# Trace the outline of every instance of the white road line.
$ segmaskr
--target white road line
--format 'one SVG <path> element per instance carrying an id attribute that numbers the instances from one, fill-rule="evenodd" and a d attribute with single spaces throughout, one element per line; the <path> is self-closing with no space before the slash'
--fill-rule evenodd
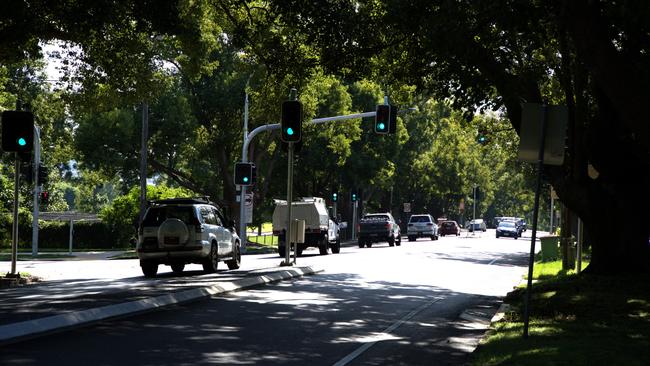
<path id="1" fill-rule="evenodd" d="M 433 304 L 441 300 L 441 298 L 434 298 L 409 313 L 393 324 L 387 328 L 376 337 L 374 338 L 381 338 L 380 335 L 386 335 L 399 327 L 414 316 Z M 346 356 L 334 364 L 334 366 L 344 366 L 363 353 L 379 341 L 372 341 L 364 344 L 351 353 Z"/>

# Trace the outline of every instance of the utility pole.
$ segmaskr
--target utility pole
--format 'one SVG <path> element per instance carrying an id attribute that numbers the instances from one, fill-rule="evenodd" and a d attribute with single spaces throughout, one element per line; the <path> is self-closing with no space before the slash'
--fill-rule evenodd
<path id="1" fill-rule="evenodd" d="M 146 209 L 147 201 L 146 197 L 147 183 L 147 167 L 148 133 L 148 113 L 149 111 L 147 102 L 142 102 L 142 124 L 141 145 L 140 178 L 140 211 L 138 223 L 141 223 Z"/>

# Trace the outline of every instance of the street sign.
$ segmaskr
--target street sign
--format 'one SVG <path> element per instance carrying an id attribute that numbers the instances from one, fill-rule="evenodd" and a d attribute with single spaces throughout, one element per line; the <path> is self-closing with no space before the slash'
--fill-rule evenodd
<path id="1" fill-rule="evenodd" d="M 549 165 L 562 165 L 564 158 L 566 131 L 568 120 L 568 110 L 566 105 L 548 105 L 546 111 L 547 124 L 544 148 L 544 164 Z M 522 119 L 518 159 L 527 162 L 537 162 L 539 151 L 541 126 L 544 115 L 543 105 L 536 103 L 524 103 L 522 111 Z"/>
<path id="2" fill-rule="evenodd" d="M 244 201 L 245 207 L 244 205 L 245 211 L 244 209 L 245 217 L 245 223 L 249 223 L 248 224 L 252 223 L 253 211 L 253 194 L 251 193 L 246 193 L 245 202 Z"/>
<path id="3" fill-rule="evenodd" d="M 403 211 L 406 213 L 410 213 L 411 211 L 411 203 L 409 203 L 405 202 L 403 205 Z"/>

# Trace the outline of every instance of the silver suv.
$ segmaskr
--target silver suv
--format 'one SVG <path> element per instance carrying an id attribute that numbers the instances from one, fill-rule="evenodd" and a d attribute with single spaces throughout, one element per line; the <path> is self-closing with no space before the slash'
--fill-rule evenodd
<path id="1" fill-rule="evenodd" d="M 240 240 L 234 227 L 234 221 L 226 219 L 215 203 L 210 202 L 207 198 L 177 198 L 151 201 L 138 230 L 137 254 L 140 260 L 140 265 L 145 277 L 154 277 L 160 264 L 170 265 L 173 272 L 179 273 L 184 270 L 185 264 L 192 263 L 202 264 L 204 271 L 209 273 L 216 272 L 218 263 L 224 260 L 229 269 L 238 269 L 241 263 Z"/>
<path id="2" fill-rule="evenodd" d="M 408 223 L 407 230 L 408 241 L 413 241 L 420 237 L 429 237 L 433 240 L 438 240 L 439 236 L 438 231 L 438 227 L 435 221 L 431 215 L 427 214 L 420 214 L 416 215 L 412 215 Z"/>

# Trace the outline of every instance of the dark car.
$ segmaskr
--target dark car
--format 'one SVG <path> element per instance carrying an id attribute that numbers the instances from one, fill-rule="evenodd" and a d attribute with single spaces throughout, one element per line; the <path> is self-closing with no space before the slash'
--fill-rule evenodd
<path id="1" fill-rule="evenodd" d="M 398 224 L 390 213 L 379 213 L 375 214 L 367 214 L 361 219 L 358 225 L 358 244 L 359 248 L 365 247 L 370 248 L 373 243 L 384 241 L 388 242 L 389 246 L 401 245 L 401 232 Z"/>
<path id="2" fill-rule="evenodd" d="M 456 221 L 454 221 L 449 220 L 441 223 L 439 229 L 439 235 L 443 236 L 448 235 L 454 235 L 459 236 L 461 232 L 461 230 L 459 226 Z"/>
<path id="3" fill-rule="evenodd" d="M 521 228 L 516 222 L 512 221 L 501 221 L 498 225 L 496 231 L 496 238 L 503 236 L 514 237 L 512 238 L 516 239 L 521 236 Z"/>

